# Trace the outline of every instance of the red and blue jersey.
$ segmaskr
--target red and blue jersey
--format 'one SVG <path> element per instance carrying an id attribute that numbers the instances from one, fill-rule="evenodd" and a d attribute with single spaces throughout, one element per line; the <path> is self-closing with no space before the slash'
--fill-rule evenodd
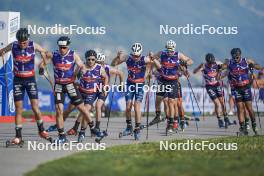
<path id="1" fill-rule="evenodd" d="M 229 82 L 231 87 L 242 87 L 248 85 L 250 82 L 249 72 L 249 68 L 248 64 L 246 60 L 246 58 L 242 58 L 239 63 L 237 63 L 232 59 L 229 60 L 228 68 L 229 72 L 228 76 Z"/>
<path id="2" fill-rule="evenodd" d="M 73 83 L 74 81 L 74 69 L 75 65 L 74 52 L 73 50 L 69 50 L 67 54 L 64 56 L 63 56 L 57 51 L 53 52 L 53 57 L 52 59 L 54 67 L 54 74 L 55 82 L 61 84 L 66 84 Z"/>
<path id="3" fill-rule="evenodd" d="M 127 60 L 126 62 L 128 70 L 128 76 L 127 80 L 130 82 L 135 83 L 144 83 L 145 79 L 146 66 L 145 57 L 146 56 L 141 56 L 139 60 L 137 61 L 130 55 Z"/>
<path id="4" fill-rule="evenodd" d="M 28 46 L 25 49 L 21 49 L 17 41 L 14 42 L 12 46 L 13 61 L 14 69 L 14 74 L 16 77 L 20 77 L 24 78 L 27 77 L 31 77 L 35 76 L 34 64 L 35 56 L 35 52 L 34 45 L 33 41 L 29 40 Z"/>
<path id="5" fill-rule="evenodd" d="M 206 85 L 215 86 L 213 85 L 217 85 L 220 83 L 217 81 L 218 69 L 218 65 L 215 63 L 210 66 L 208 64 L 204 64 L 204 67 L 203 71 L 202 71 L 205 82 Z"/>
<path id="6" fill-rule="evenodd" d="M 161 64 L 162 78 L 166 80 L 177 80 L 178 78 L 178 73 L 177 75 L 179 64 L 180 66 L 180 61 L 178 57 L 178 52 L 173 52 L 175 53 L 171 56 L 170 57 L 168 56 L 166 51 L 162 51 L 160 57 Z"/>
<path id="7" fill-rule="evenodd" d="M 86 71 L 82 76 L 80 80 L 80 86 L 79 88 L 81 92 L 86 93 L 88 94 L 97 92 L 97 88 L 99 83 L 101 79 L 101 65 L 97 64 L 93 69 L 89 70 Z"/>

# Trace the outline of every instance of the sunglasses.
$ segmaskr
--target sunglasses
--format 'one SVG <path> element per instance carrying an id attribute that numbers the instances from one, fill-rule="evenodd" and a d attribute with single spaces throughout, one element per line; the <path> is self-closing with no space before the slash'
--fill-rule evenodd
<path id="1" fill-rule="evenodd" d="M 67 49 L 67 47 L 63 46 L 58 47 L 61 49 Z"/>
<path id="2" fill-rule="evenodd" d="M 86 59 L 89 61 L 95 61 L 95 59 Z"/>

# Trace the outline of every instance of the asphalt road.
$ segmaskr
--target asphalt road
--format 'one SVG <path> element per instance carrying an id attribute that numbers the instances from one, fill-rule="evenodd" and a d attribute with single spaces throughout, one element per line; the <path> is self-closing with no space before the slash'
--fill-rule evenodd
<path id="1" fill-rule="evenodd" d="M 37 128 L 35 123 L 30 122 L 26 122 L 23 126 L 23 139 L 26 141 L 22 149 L 16 146 L 7 148 L 5 146 L 5 141 L 14 137 L 14 124 L 0 124 L 0 170 L 1 175 L 8 176 L 17 176 L 22 175 L 27 172 L 33 169 L 38 165 L 45 162 L 58 158 L 69 155 L 73 153 L 78 152 L 76 149 L 70 151 L 60 150 L 55 151 L 49 150 L 39 150 L 35 151 L 28 149 L 28 141 L 37 141 L 37 143 L 47 143 L 47 141 L 39 138 L 37 134 Z M 175 133 L 175 134 L 168 136 L 165 135 L 165 122 L 159 124 L 159 128 L 155 125 L 149 128 L 149 136 L 147 141 L 146 139 L 146 130 L 143 130 L 141 138 L 139 142 L 152 141 L 158 141 L 172 139 L 193 139 L 198 138 L 202 139 L 218 137 L 231 136 L 236 136 L 236 132 L 238 131 L 238 125 L 231 126 L 227 129 L 221 129 L 217 128 L 217 123 L 215 117 L 206 117 L 205 120 L 200 119 L 202 120 L 196 124 L 198 124 L 198 132 L 196 126 L 195 121 L 190 121 L 190 125 L 186 129 L 184 132 Z M 116 145 L 131 144 L 135 143 L 135 142 L 132 136 L 127 136 L 119 139 L 118 135 L 124 128 L 126 126 L 124 118 L 111 118 L 109 126 L 109 136 L 102 141 L 106 144 L 106 148 Z M 74 119 L 69 119 L 65 124 L 65 130 L 69 129 L 74 124 Z M 87 136 L 84 143 L 94 143 L 94 138 Z M 103 119 L 101 123 L 101 129 L 105 129 L 107 119 Z M 67 139 L 76 141 L 78 137 L 72 136 Z M 57 133 L 52 131 L 51 136 L 56 138 Z M 46 123 L 44 127 L 48 127 L 51 123 Z M 250 135 L 254 135 L 251 129 L 250 131 Z M 263 118 L 261 118 L 262 122 L 262 126 L 264 125 Z M 147 119 L 143 119 L 143 123 L 145 123 Z M 263 133 L 260 129 L 260 134 L 264 135 Z M 235 117 L 230 119 L 235 120 Z"/>

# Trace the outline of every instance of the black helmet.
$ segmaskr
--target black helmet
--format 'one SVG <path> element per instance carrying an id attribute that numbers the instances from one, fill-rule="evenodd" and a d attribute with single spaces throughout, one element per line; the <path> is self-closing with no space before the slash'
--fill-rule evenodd
<path id="1" fill-rule="evenodd" d="M 241 53 L 241 49 L 239 48 L 234 48 L 231 50 L 231 54 L 232 58 L 236 58 L 237 55 L 239 55 L 240 57 Z"/>
<path id="2" fill-rule="evenodd" d="M 57 41 L 58 46 L 66 46 L 70 45 L 71 41 L 69 37 L 67 36 L 61 36 Z"/>
<path id="3" fill-rule="evenodd" d="M 85 57 L 86 58 L 87 58 L 91 56 L 95 56 L 97 59 L 97 55 L 96 51 L 92 50 L 88 50 L 87 52 L 86 50 Z"/>
<path id="4" fill-rule="evenodd" d="M 29 31 L 25 28 L 21 28 L 17 31 L 16 35 L 16 39 L 19 41 L 24 41 L 28 40 L 28 39 L 30 35 L 28 32 Z"/>
<path id="5" fill-rule="evenodd" d="M 215 58 L 213 54 L 211 53 L 207 53 L 205 57 L 206 62 L 210 64 L 215 63 Z"/>

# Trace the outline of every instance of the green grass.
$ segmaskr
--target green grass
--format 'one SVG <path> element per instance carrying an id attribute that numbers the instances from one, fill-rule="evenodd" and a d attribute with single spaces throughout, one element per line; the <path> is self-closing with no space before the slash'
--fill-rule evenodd
<path id="1" fill-rule="evenodd" d="M 238 149 L 237 151 L 212 151 L 208 150 L 202 151 L 159 151 L 160 143 L 148 143 L 119 146 L 108 148 L 104 151 L 82 152 L 60 159 L 56 160 L 40 165 L 34 170 L 25 175 L 30 176 L 36 175 L 38 176 L 57 175 L 61 176 L 68 175 L 101 175 L 114 176 L 118 175 L 135 176 L 153 176 L 160 175 L 164 176 L 175 175 L 185 176 L 194 175 L 201 176 L 210 175 L 237 175 L 241 176 L 246 175 L 263 175 L 264 171 L 264 139 L 262 135 L 258 137 L 242 137 L 238 138 L 234 137 L 211 139 L 208 141 L 215 143 L 237 143 Z M 168 142 L 186 142 L 186 140 L 176 140 Z M 202 140 L 194 140 L 194 142 L 199 142 Z"/>

